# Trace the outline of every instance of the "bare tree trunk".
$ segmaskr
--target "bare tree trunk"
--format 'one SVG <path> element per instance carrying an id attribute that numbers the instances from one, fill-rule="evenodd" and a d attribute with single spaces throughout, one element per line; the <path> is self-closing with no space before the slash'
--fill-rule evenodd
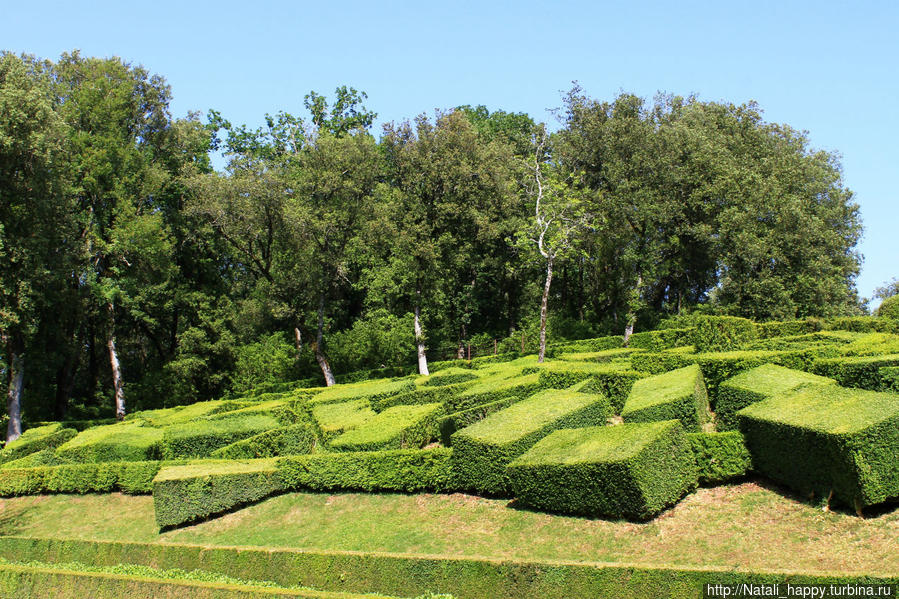
<path id="1" fill-rule="evenodd" d="M 8 424 L 6 438 L 7 443 L 18 439 L 22 432 L 21 417 L 21 400 L 23 388 L 25 364 L 23 343 L 19 340 L 7 342 L 10 369 L 9 374 L 9 382 L 7 398 Z"/>
<path id="2" fill-rule="evenodd" d="M 538 364 L 544 361 L 546 345 L 546 328 L 548 304 L 548 299 L 553 272 L 553 259 L 550 255 L 547 259 L 546 281 L 542 297 L 540 317 L 540 334 L 538 358 Z"/>
<path id="3" fill-rule="evenodd" d="M 326 386 L 332 386 L 336 383 L 333 373 L 326 357 L 322 349 L 323 333 L 325 296 L 323 291 L 320 294 L 316 340 L 314 351 L 316 359 L 324 375 Z"/>
<path id="4" fill-rule="evenodd" d="M 295 342 L 295 346 L 297 351 L 298 357 L 302 352 L 302 335 L 300 329 L 297 327 L 294 328 Z"/>
<path id="5" fill-rule="evenodd" d="M 623 345 L 624 347 L 628 347 L 630 338 L 632 336 L 637 316 L 635 307 L 634 306 L 639 298 L 641 292 L 642 282 L 642 274 L 638 275 L 636 286 L 632 294 L 632 298 L 628 308 L 627 321 L 624 334 Z"/>
<path id="6" fill-rule="evenodd" d="M 429 372 L 425 350 L 424 337 L 420 319 L 420 310 L 419 301 L 417 301 L 414 307 L 414 329 L 417 351 L 419 375 L 429 375 Z M 417 297 L 420 301 L 420 291 L 417 291 Z"/>
<path id="7" fill-rule="evenodd" d="M 635 317 L 630 317 L 626 325 L 625 330 L 623 342 L 624 347 L 628 347 L 630 338 L 633 334 L 635 322 Z"/>
<path id="8" fill-rule="evenodd" d="M 125 404 L 124 387 L 120 364 L 117 355 L 115 344 L 115 326 L 114 307 L 112 303 L 108 303 L 107 306 L 109 317 L 109 331 L 107 340 L 107 344 L 112 372 L 115 396 L 116 419 L 123 420 L 125 416 Z"/>

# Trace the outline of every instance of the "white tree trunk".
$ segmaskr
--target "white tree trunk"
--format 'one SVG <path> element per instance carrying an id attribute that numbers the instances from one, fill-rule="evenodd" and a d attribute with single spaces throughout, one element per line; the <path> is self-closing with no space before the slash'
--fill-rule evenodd
<path id="1" fill-rule="evenodd" d="M 7 407 L 9 419 L 8 424 L 6 438 L 7 443 L 16 440 L 22 434 L 21 415 L 21 401 L 24 379 L 24 372 L 25 366 L 23 353 L 20 351 L 11 350 L 10 355 L 10 381 L 7 399 Z"/>
<path id="2" fill-rule="evenodd" d="M 302 353 L 302 335 L 300 329 L 296 326 L 294 330 L 295 338 L 295 344 L 298 355 Z"/>
<path id="3" fill-rule="evenodd" d="M 630 338 L 633 334 L 635 322 L 635 318 L 630 317 L 626 325 L 624 335 L 623 343 L 624 347 L 628 347 Z"/>
<path id="4" fill-rule="evenodd" d="M 553 272 L 553 260 L 551 256 L 547 258 L 546 280 L 542 297 L 540 317 L 540 333 L 538 359 L 538 363 L 542 363 L 545 357 L 546 341 L 546 327 L 548 307 L 548 300 Z"/>
<path id="5" fill-rule="evenodd" d="M 320 298 L 318 316 L 318 322 L 315 347 L 314 351 L 316 359 L 322 371 L 325 381 L 327 387 L 333 386 L 336 382 L 333 373 L 326 357 L 322 349 L 324 317 L 324 293 L 320 293 Z"/>
<path id="6" fill-rule="evenodd" d="M 114 384 L 116 416 L 117 420 L 123 420 L 126 412 L 123 379 L 115 345 L 115 327 L 114 308 L 112 302 L 107 305 L 109 316 L 109 333 L 107 343 Z"/>
<path id="7" fill-rule="evenodd" d="M 635 308 L 635 305 L 640 296 L 642 285 L 642 274 L 639 274 L 637 280 L 636 286 L 633 292 L 634 298 L 629 306 L 623 342 L 624 347 L 628 347 L 630 338 L 632 336 L 637 316 Z"/>
<path id="8" fill-rule="evenodd" d="M 420 319 L 420 308 L 417 302 L 414 308 L 414 329 L 417 351 L 419 375 L 429 375 L 429 372 L 425 350 L 424 337 Z"/>

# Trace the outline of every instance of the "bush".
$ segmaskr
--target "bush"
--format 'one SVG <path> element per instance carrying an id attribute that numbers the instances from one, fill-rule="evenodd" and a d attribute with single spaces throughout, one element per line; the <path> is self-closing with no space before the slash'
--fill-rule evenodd
<path id="1" fill-rule="evenodd" d="M 97 427 L 85 430 L 58 448 L 57 453 L 61 458 L 74 462 L 100 462 L 156 460 L 160 458 L 163 434 L 161 430 L 145 426 L 140 422 L 128 422 Z"/>
<path id="2" fill-rule="evenodd" d="M 592 377 L 581 390 L 588 393 L 599 393 L 607 397 L 615 414 L 620 414 L 624 406 L 628 396 L 634 384 L 639 380 L 648 376 L 646 373 L 630 370 L 626 366 L 610 367 L 615 365 L 608 365 L 611 366 L 603 371 L 594 372 Z"/>
<path id="3" fill-rule="evenodd" d="M 771 364 L 763 364 L 727 380 L 720 385 L 716 405 L 716 425 L 719 430 L 738 430 L 737 411 L 753 403 L 786 394 L 803 385 L 814 384 L 834 384 L 835 380 Z"/>
<path id="4" fill-rule="evenodd" d="M 286 427 L 267 431 L 220 448 L 211 453 L 211 457 L 223 459 L 253 459 L 274 457 L 285 455 L 306 454 L 312 452 L 318 444 L 318 439 L 314 426 L 306 422 Z"/>
<path id="5" fill-rule="evenodd" d="M 306 455 L 283 458 L 278 462 L 278 468 L 285 486 L 290 489 L 309 489 L 317 491 L 397 491 L 401 492 L 448 491 L 455 489 L 450 461 L 452 450 L 440 448 L 431 450 L 399 450 Z"/>
<path id="6" fill-rule="evenodd" d="M 751 321 L 744 318 L 724 316 L 703 316 L 696 319 L 693 331 L 691 344 L 695 347 L 697 352 L 724 351 L 737 349 L 742 345 L 757 338 L 756 325 Z"/>
<path id="7" fill-rule="evenodd" d="M 53 466 L 68 463 L 68 461 L 58 456 L 54 449 L 45 449 L 27 455 L 24 457 L 7 462 L 0 467 L 4 469 L 11 468 L 29 468 L 43 466 Z"/>
<path id="8" fill-rule="evenodd" d="M 51 493 L 76 493 L 81 494 L 95 492 L 106 493 L 116 490 L 132 494 L 150 494 L 152 481 L 160 467 L 160 462 L 154 461 L 123 462 L 75 464 L 4 470 L 0 471 L 0 495 L 9 496 Z"/>
<path id="9" fill-rule="evenodd" d="M 899 354 L 893 354 L 882 356 L 872 356 L 827 358 L 816 360 L 812 365 L 811 371 L 816 374 L 834 379 L 842 386 L 871 390 L 890 390 L 891 381 L 882 379 L 882 367 L 899 366 Z"/>
<path id="10" fill-rule="evenodd" d="M 280 428 L 280 424 L 274 417 L 263 415 L 253 415 L 240 418 L 231 418 L 220 420 L 200 420 L 190 423 L 169 426 L 162 430 L 162 454 L 165 459 L 190 458 L 200 458 L 209 456 L 213 451 L 268 430 Z"/>
<path id="11" fill-rule="evenodd" d="M 297 377 L 299 373 L 297 367 L 297 351 L 295 345 L 289 341 L 283 333 L 277 332 L 270 335 L 261 337 L 260 341 L 235 348 L 236 360 L 234 371 L 231 377 L 234 391 L 239 393 L 248 391 L 260 385 L 288 383 Z"/>
<path id="12" fill-rule="evenodd" d="M 899 320 L 899 295 L 894 295 L 883 300 L 877 310 L 877 316 L 881 318 L 887 318 L 897 320 Z"/>
<path id="13" fill-rule="evenodd" d="M 716 485 L 744 477 L 752 468 L 751 456 L 746 446 L 743 436 L 737 431 L 709 433 L 705 432 L 687 433 L 686 437 L 690 444 L 694 455 L 700 483 L 710 485 Z"/>
<path id="14" fill-rule="evenodd" d="M 362 425 L 375 417 L 376 413 L 371 409 L 368 400 L 361 399 L 344 402 L 321 404 L 312 407 L 312 415 L 319 429 L 322 440 L 327 441 L 347 431 Z"/>
<path id="15" fill-rule="evenodd" d="M 451 446 L 451 437 L 456 431 L 471 425 L 485 418 L 489 415 L 510 406 L 525 398 L 513 395 L 499 400 L 487 403 L 449 414 L 438 419 L 438 426 L 441 442 L 447 446 Z M 527 375 L 536 377 L 538 375 Z"/>
<path id="16" fill-rule="evenodd" d="M 649 519 L 675 503 L 697 485 L 697 472 L 692 451 L 679 423 L 674 421 L 630 424 L 555 431 L 508 465 L 508 474 L 515 497 L 524 504 L 543 510 L 572 514 L 593 515 L 640 520 Z"/>
<path id="17" fill-rule="evenodd" d="M 670 420 L 679 420 L 685 429 L 699 431 L 709 419 L 709 407 L 707 394 L 702 373 L 698 365 L 687 366 L 687 367 L 636 381 L 630 393 L 621 415 L 625 422 L 650 422 Z"/>
<path id="18" fill-rule="evenodd" d="M 612 413 L 608 400 L 603 395 L 582 393 L 576 389 L 546 390 L 491 415 L 483 420 L 452 435 L 453 455 L 453 467 L 462 488 L 490 494 L 505 494 L 508 490 L 508 480 L 505 467 L 511 460 L 525 452 L 539 440 L 554 430 L 603 424 Z"/>
<path id="19" fill-rule="evenodd" d="M 876 332 L 899 333 L 899 323 L 889 318 L 883 318 L 867 316 L 858 316 L 854 317 L 844 317 L 828 319 L 825 324 L 825 329 L 832 330 L 838 330 L 869 333 Z"/>
<path id="20" fill-rule="evenodd" d="M 576 362 L 589 362 L 606 363 L 618 359 L 625 359 L 636 351 L 631 348 L 616 348 L 614 349 L 591 352 L 577 352 L 557 354 L 555 358 L 560 360 Z"/>
<path id="21" fill-rule="evenodd" d="M 502 377 L 494 377 L 480 381 L 457 395 L 446 400 L 447 408 L 456 412 L 495 402 L 502 399 L 511 398 L 524 398 L 541 389 L 538 373 L 508 378 Z"/>
<path id="22" fill-rule="evenodd" d="M 883 391 L 899 392 L 899 367 L 881 367 L 878 372 L 881 383 L 880 384 Z"/>
<path id="23" fill-rule="evenodd" d="M 372 404 L 375 411 L 379 412 L 391 407 L 401 405 L 407 405 L 431 403 L 439 403 L 448 401 L 475 385 L 475 382 L 470 381 L 442 386 L 418 386 L 415 391 L 408 392 L 378 400 Z"/>
<path id="24" fill-rule="evenodd" d="M 657 330 L 641 332 L 632 335 L 629 340 L 629 347 L 654 351 L 660 351 L 677 347 L 692 345 L 694 332 L 692 328 L 670 328 Z"/>
<path id="25" fill-rule="evenodd" d="M 266 497 L 284 489 L 276 464 L 276 459 L 211 462 L 166 467 L 160 470 L 153 482 L 153 497 L 157 525 L 162 529 L 177 526 L 205 518 Z"/>
<path id="26" fill-rule="evenodd" d="M 724 381 L 746 370 L 771 362 L 782 362 L 785 366 L 790 355 L 785 352 L 765 351 L 733 351 L 729 352 L 719 352 L 696 355 L 695 360 L 699 365 L 704 376 L 710 401 L 714 408 L 716 405 L 719 385 Z"/>
<path id="27" fill-rule="evenodd" d="M 342 372 L 348 372 L 374 368 L 379 366 L 398 367 L 408 366 L 412 359 L 409 349 L 415 346 L 413 330 L 413 315 L 409 312 L 400 318 L 383 309 L 377 309 L 354 321 L 351 329 L 331 333 L 328 338 L 328 353 L 335 368 Z"/>
<path id="28" fill-rule="evenodd" d="M 224 400 L 216 400 L 169 408 L 136 412 L 126 416 L 126 421 L 144 421 L 155 427 L 161 427 L 192 422 L 197 419 L 223 412 L 230 411 L 251 405 L 252 401 Z"/>
<path id="29" fill-rule="evenodd" d="M 44 450 L 57 448 L 73 438 L 78 434 L 74 428 L 65 428 L 59 423 L 53 423 L 48 425 L 26 429 L 20 437 L 14 441 L 7 443 L 0 453 L 0 464 L 17 460 L 34 453 Z"/>
<path id="30" fill-rule="evenodd" d="M 272 399 L 265 401 L 258 401 L 251 405 L 234 410 L 218 413 L 205 418 L 212 421 L 233 418 L 244 418 L 248 416 L 270 416 L 276 420 L 282 425 L 288 425 L 297 423 L 301 416 L 289 405 L 288 401 L 284 399 Z"/>
<path id="31" fill-rule="evenodd" d="M 803 335 L 814 333 L 822 330 L 824 326 L 824 322 L 817 318 L 807 318 L 803 320 L 779 321 L 774 321 L 756 324 L 759 339 L 766 339 L 779 337 Z"/>
<path id="32" fill-rule="evenodd" d="M 636 354 L 631 357 L 631 365 L 635 370 L 652 374 L 659 374 L 684 367 L 696 363 L 697 359 L 696 355 L 691 353 L 666 351 L 664 352 L 648 352 Z"/>
<path id="33" fill-rule="evenodd" d="M 336 385 L 326 388 L 310 398 L 309 403 L 314 404 L 344 401 L 355 399 L 366 399 L 373 403 L 390 397 L 415 390 L 415 383 L 407 378 L 402 380 L 376 380 Z"/>
<path id="34" fill-rule="evenodd" d="M 442 405 L 438 403 L 429 404 L 396 406 L 379 413 L 366 422 L 342 434 L 330 443 L 331 448 L 340 451 L 368 451 L 413 448 L 421 447 L 437 437 L 437 418 L 442 412 Z"/>
<path id="35" fill-rule="evenodd" d="M 750 405 L 737 413 L 756 470 L 775 480 L 804 494 L 813 493 L 825 498 L 832 492 L 834 498 L 858 509 L 899 496 L 899 403 L 894 395 L 843 388 L 833 385 L 802 387 L 793 393 Z"/>
<path id="36" fill-rule="evenodd" d="M 449 367 L 437 373 L 422 377 L 416 380 L 416 384 L 423 386 L 431 386 L 436 387 L 456 384 L 475 380 L 479 379 L 478 372 L 469 368 Z"/>

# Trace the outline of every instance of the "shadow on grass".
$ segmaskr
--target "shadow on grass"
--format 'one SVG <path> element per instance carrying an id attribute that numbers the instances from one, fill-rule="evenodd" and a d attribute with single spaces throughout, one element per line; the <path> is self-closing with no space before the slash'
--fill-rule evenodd
<path id="1" fill-rule="evenodd" d="M 762 488 L 792 501 L 822 510 L 826 503 L 826 498 L 801 494 L 781 484 L 762 477 L 749 477 L 745 482 L 751 482 Z M 863 513 L 865 519 L 872 518 L 877 518 L 899 512 L 899 496 L 885 502 L 864 508 Z M 830 511 L 836 513 L 857 518 L 854 507 L 838 501 L 832 501 L 830 505 Z"/>

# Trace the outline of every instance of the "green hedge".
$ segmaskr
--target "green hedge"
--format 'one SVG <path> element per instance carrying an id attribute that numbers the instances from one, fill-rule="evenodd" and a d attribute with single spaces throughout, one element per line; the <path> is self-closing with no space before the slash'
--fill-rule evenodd
<path id="1" fill-rule="evenodd" d="M 697 486 L 697 472 L 691 447 L 678 421 L 661 422 L 604 426 L 556 431 L 536 444 L 526 453 L 510 463 L 507 470 L 514 496 L 524 504 L 538 509 L 569 514 L 593 515 L 640 520 L 652 518 Z"/>
<path id="2" fill-rule="evenodd" d="M 816 374 L 834 379 L 842 386 L 871 390 L 890 390 L 892 380 L 884 380 L 881 368 L 899 365 L 899 353 L 881 356 L 866 356 L 817 359 L 810 369 Z"/>
<path id="3" fill-rule="evenodd" d="M 211 457 L 225 459 L 251 459 L 266 458 L 287 455 L 306 454 L 312 452 L 318 444 L 318 437 L 316 429 L 312 424 L 305 422 L 282 428 L 270 430 L 215 450 L 211 453 Z"/>
<path id="4" fill-rule="evenodd" d="M 899 392 L 899 367 L 881 367 L 878 371 L 878 375 L 880 379 L 880 385 L 883 391 Z"/>
<path id="5" fill-rule="evenodd" d="M 642 599 L 695 599 L 702 596 L 705 584 L 775 583 L 812 584 L 871 583 L 899 585 L 899 576 L 832 573 L 803 574 L 790 571 L 760 573 L 725 567 L 694 568 L 673 566 L 653 567 L 628 564 L 600 564 L 472 558 L 391 555 L 375 553 L 258 548 L 212 547 L 201 545 L 108 542 L 0 537 L 0 554 L 9 559 L 44 561 L 78 561 L 113 566 L 122 563 L 150 564 L 156 567 L 206 571 L 245 579 L 268 580 L 284 586 L 303 586 L 336 592 L 361 593 L 380 593 L 396 596 L 420 595 L 430 591 L 448 593 L 467 599 L 563 599 L 600 597 Z M 76 597 L 93 596 L 89 591 Z M 38 596 L 57 596 L 50 592 Z"/>
<path id="6" fill-rule="evenodd" d="M 623 359 L 628 357 L 636 351 L 632 348 L 616 348 L 614 349 L 592 352 L 581 352 L 565 353 L 557 355 L 555 359 L 567 361 L 580 362 L 589 362 L 606 363 L 615 360 Z"/>
<path id="7" fill-rule="evenodd" d="M 697 352 L 725 351 L 738 349 L 742 345 L 757 338 L 756 324 L 749 320 L 744 318 L 725 316 L 703 316 L 696 318 L 692 334 L 691 344 L 695 347 Z"/>
<path id="8" fill-rule="evenodd" d="M 160 461 L 145 461 L 143 462 L 121 462 L 74 464 L 16 469 L 0 470 L 0 495 L 5 496 L 31 495 L 49 493 L 74 493 L 81 494 L 95 492 L 106 493 L 118 490 L 132 494 L 147 494 L 151 492 L 151 483 L 160 467 Z"/>
<path id="9" fill-rule="evenodd" d="M 707 393 L 702 373 L 698 365 L 694 365 L 635 381 L 621 415 L 625 422 L 651 422 L 671 420 L 679 420 L 685 429 L 698 431 L 710 420 L 710 414 Z"/>
<path id="10" fill-rule="evenodd" d="M 252 405 L 252 400 L 217 400 L 215 401 L 200 402 L 188 405 L 161 409 L 135 412 L 126 416 L 126 421 L 144 421 L 155 427 L 162 427 L 177 424 L 190 423 L 197 419 L 223 412 L 229 411 Z"/>
<path id="11" fill-rule="evenodd" d="M 437 387 L 465 382 L 475 380 L 479 378 L 477 371 L 467 368 L 451 367 L 425 377 L 421 377 L 415 381 L 417 384 L 423 386 L 430 386 Z"/>
<path id="12" fill-rule="evenodd" d="M 877 310 L 876 314 L 878 317 L 899 320 L 899 296 L 892 296 L 883 300 Z"/>
<path id="13" fill-rule="evenodd" d="M 399 380 L 377 380 L 355 383 L 334 385 L 323 390 L 308 399 L 309 403 L 314 404 L 345 401 L 357 399 L 366 399 L 373 403 L 386 398 L 415 390 L 416 386 L 411 379 L 403 379 Z"/>
<path id="14" fill-rule="evenodd" d="M 52 466 L 69 463 L 69 461 L 62 458 L 57 455 L 55 449 L 45 449 L 34 453 L 29 454 L 24 457 L 7 462 L 0 467 L 1 469 L 14 468 L 28 468 L 44 466 Z"/>
<path id="15" fill-rule="evenodd" d="M 648 352 L 636 354 L 631 357 L 631 365 L 635 370 L 652 374 L 659 374 L 687 366 L 696 363 L 697 358 L 695 354 L 680 352 L 669 352 Z"/>
<path id="16" fill-rule="evenodd" d="M 371 407 L 368 400 L 363 399 L 349 401 L 320 404 L 312 406 L 311 410 L 313 419 L 319 428 L 322 439 L 327 441 L 347 431 L 362 425 L 375 417 L 376 413 Z"/>
<path id="17" fill-rule="evenodd" d="M 814 493 L 826 498 L 832 490 L 834 498 L 858 509 L 899 496 L 899 401 L 895 395 L 844 388 L 833 385 L 801 387 L 793 393 L 753 404 L 736 413 L 756 470 L 775 480 L 804 494 Z"/>
<path id="18" fill-rule="evenodd" d="M 14 441 L 7 443 L 0 453 L 0 464 L 20 459 L 28 455 L 44 450 L 57 448 L 73 438 L 78 434 L 74 428 L 64 428 L 60 422 L 50 424 L 25 430 L 19 438 Z"/>
<path id="19" fill-rule="evenodd" d="M 744 477 L 752 468 L 751 456 L 742 435 L 737 431 L 709 433 L 705 432 L 690 433 L 686 435 L 693 451 L 698 472 L 699 482 L 706 485 L 717 485 Z"/>
<path id="20" fill-rule="evenodd" d="M 630 390 L 635 381 L 647 376 L 647 374 L 633 369 L 626 363 L 617 362 L 601 364 L 585 362 L 578 363 L 560 361 L 533 368 L 541 373 L 539 381 L 542 388 L 567 388 L 578 383 L 589 379 L 590 381 L 584 389 L 585 392 L 598 392 L 603 394 L 608 398 L 615 413 L 620 413 Z"/>
<path id="21" fill-rule="evenodd" d="M 508 492 L 508 479 L 505 467 L 512 460 L 526 451 L 542 438 L 555 430 L 603 424 L 612 413 L 610 403 L 603 395 L 582 393 L 575 389 L 547 390 L 519 402 L 453 434 L 451 438 L 453 449 L 453 467 L 462 488 L 482 493 L 500 495 Z"/>
<path id="22" fill-rule="evenodd" d="M 318 491 L 387 491 L 410 492 L 434 491 L 439 492 L 456 490 L 456 485 L 450 463 L 451 450 L 443 448 L 428 450 L 396 450 L 365 452 L 350 452 L 286 457 L 278 461 L 278 469 L 286 489 L 308 489 Z"/>
<path id="23" fill-rule="evenodd" d="M 817 384 L 836 384 L 832 379 L 782 367 L 774 364 L 763 364 L 724 381 L 719 387 L 715 413 L 717 430 L 738 430 L 738 423 L 736 412 L 753 403 L 786 394 L 802 385 Z"/>
<path id="24" fill-rule="evenodd" d="M 277 459 L 263 459 L 240 461 L 213 461 L 177 466 L 163 467 L 153 481 L 153 496 L 156 520 L 160 529 L 172 527 L 207 518 L 212 515 L 227 511 L 241 505 L 256 501 L 285 489 L 276 465 Z"/>
<path id="25" fill-rule="evenodd" d="M 824 322 L 816 318 L 809 318 L 802 320 L 780 321 L 773 321 L 755 324 L 759 339 L 766 339 L 780 337 L 803 335 L 813 333 L 820 331 L 824 328 Z"/>
<path id="26" fill-rule="evenodd" d="M 641 332 L 633 334 L 629 340 L 629 347 L 654 351 L 660 351 L 677 347 L 692 345 L 694 340 L 693 336 L 694 332 L 693 328 L 672 328 Z"/>
<path id="27" fill-rule="evenodd" d="M 242 418 L 231 418 L 220 420 L 200 420 L 190 423 L 169 426 L 163 429 L 162 454 L 164 459 L 193 458 L 207 457 L 215 450 L 271 429 L 281 428 L 280 422 L 273 417 L 265 415 L 249 415 Z"/>
<path id="28" fill-rule="evenodd" d="M 57 448 L 57 453 L 61 458 L 74 462 L 98 462 L 155 460 L 160 458 L 163 433 L 160 429 L 149 427 L 138 421 L 114 424 L 87 429 Z"/>
<path id="29" fill-rule="evenodd" d="M 548 344 L 547 349 L 547 356 L 552 357 L 565 353 L 580 352 L 595 352 L 617 348 L 621 348 L 623 343 L 623 336 L 604 336 L 606 337 L 592 338 L 554 344 Z"/>
<path id="30" fill-rule="evenodd" d="M 531 374 L 509 377 L 495 376 L 479 382 L 458 394 L 446 400 L 447 409 L 456 412 L 476 407 L 508 398 L 525 398 L 541 389 L 540 375 L 536 373 Z"/>
<path id="31" fill-rule="evenodd" d="M 889 318 L 883 318 L 867 316 L 859 316 L 855 317 L 844 317 L 828 319 L 825 324 L 825 329 L 832 330 L 839 330 L 859 332 L 876 332 L 899 333 L 899 322 Z"/>
<path id="32" fill-rule="evenodd" d="M 295 424 L 302 418 L 293 408 L 291 402 L 285 399 L 275 399 L 271 400 L 261 401 L 252 405 L 229 411 L 222 412 L 206 417 L 207 420 L 221 420 L 231 418 L 244 418 L 248 416 L 270 416 L 276 420 L 283 426 Z"/>
<path id="33" fill-rule="evenodd" d="M 377 413 L 393 406 L 446 402 L 476 385 L 476 380 L 440 386 L 419 386 L 413 391 L 403 393 L 372 402 L 372 406 Z"/>
<path id="34" fill-rule="evenodd" d="M 330 448 L 340 451 L 369 451 L 414 448 L 422 447 L 438 436 L 437 417 L 443 414 L 442 403 L 394 406 L 378 414 L 365 423 L 342 434 L 330 442 Z"/>
<path id="35" fill-rule="evenodd" d="M 442 443 L 447 446 L 452 445 L 451 437 L 456 431 L 471 425 L 494 413 L 502 410 L 523 399 L 525 397 L 512 396 L 449 414 L 438 419 L 437 423 Z"/>

